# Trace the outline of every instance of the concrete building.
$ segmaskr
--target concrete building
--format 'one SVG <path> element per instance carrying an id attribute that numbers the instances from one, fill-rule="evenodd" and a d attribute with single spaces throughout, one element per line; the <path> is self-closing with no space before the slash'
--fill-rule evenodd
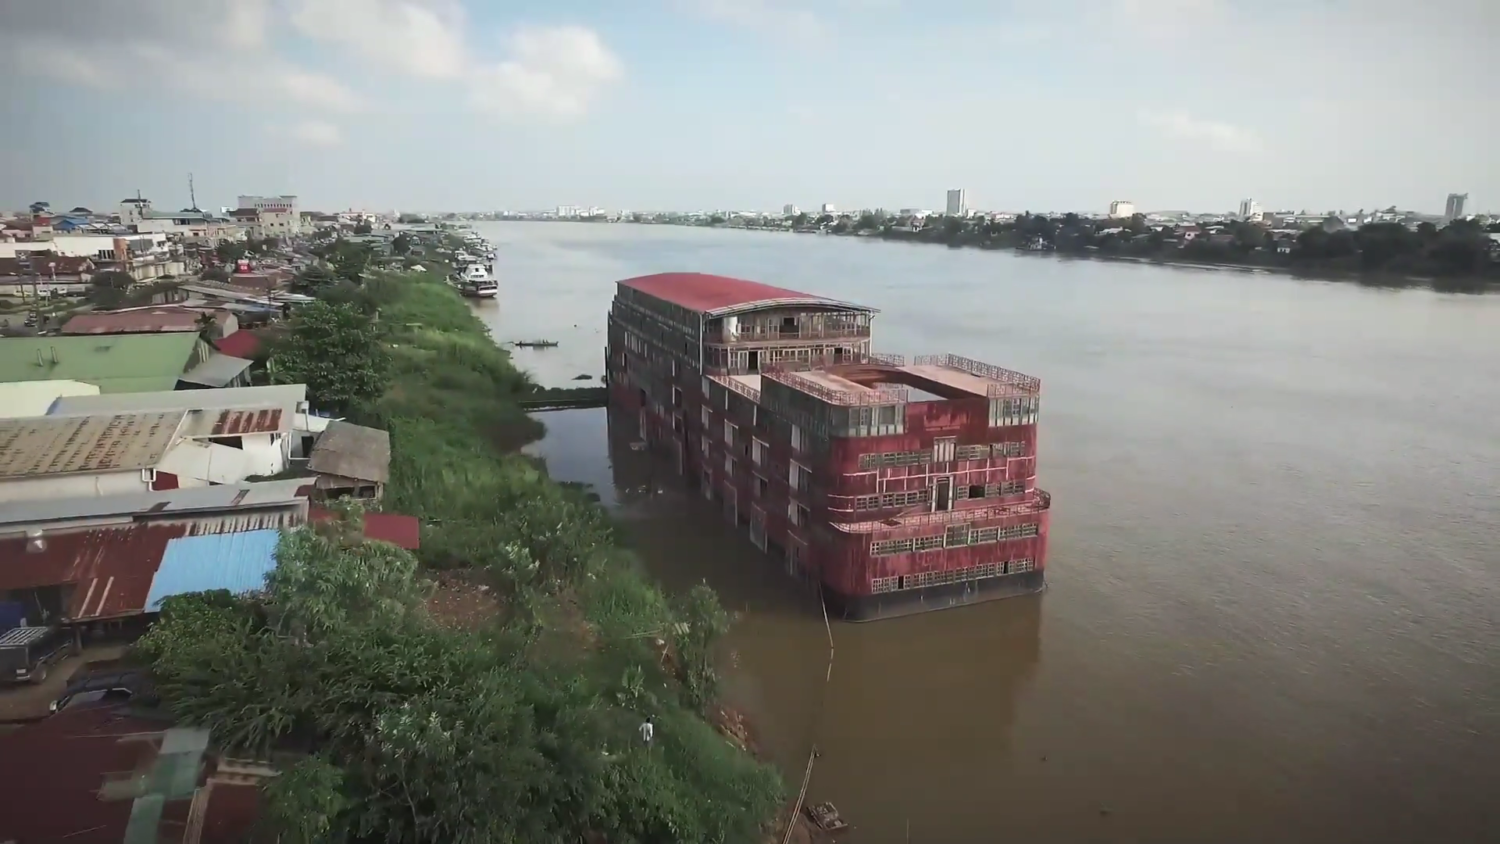
<path id="1" fill-rule="evenodd" d="M 795 216 L 800 213 L 799 207 L 794 204 L 786 204 L 783 208 L 783 214 L 786 216 Z"/>
<path id="2" fill-rule="evenodd" d="M 1109 217 L 1114 218 L 1128 218 L 1132 216 L 1136 213 L 1134 204 L 1130 201 L 1117 200 L 1112 202 L 1109 207 Z"/>
<path id="3" fill-rule="evenodd" d="M 946 194 L 945 214 L 949 216 L 964 216 L 968 211 L 968 203 L 966 191 L 962 189 L 949 189 Z"/>
<path id="4" fill-rule="evenodd" d="M 1264 214 L 1259 203 L 1252 199 L 1246 198 L 1241 201 L 1239 207 L 1239 215 L 1240 219 L 1250 221 L 1258 221 L 1263 218 Z"/>
<path id="5" fill-rule="evenodd" d="M 265 196 L 243 195 L 238 197 L 238 209 L 252 209 L 258 213 L 255 235 L 259 237 L 273 236 L 277 237 L 296 236 L 302 233 L 302 222 L 297 195 Z"/>
<path id="6" fill-rule="evenodd" d="M 1468 194 L 1450 193 L 1447 197 L 1445 207 L 1444 218 L 1447 223 L 1463 217 Z"/>
<path id="7" fill-rule="evenodd" d="M 837 214 L 836 206 L 832 203 L 823 203 L 820 210 L 822 214 Z"/>

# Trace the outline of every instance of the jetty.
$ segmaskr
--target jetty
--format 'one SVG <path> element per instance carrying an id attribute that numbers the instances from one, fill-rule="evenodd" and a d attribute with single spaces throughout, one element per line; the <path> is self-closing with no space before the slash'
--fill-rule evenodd
<path id="1" fill-rule="evenodd" d="M 580 409 L 604 408 L 608 406 L 608 387 L 585 387 L 583 388 L 541 390 L 519 401 L 519 407 L 527 413 Z"/>

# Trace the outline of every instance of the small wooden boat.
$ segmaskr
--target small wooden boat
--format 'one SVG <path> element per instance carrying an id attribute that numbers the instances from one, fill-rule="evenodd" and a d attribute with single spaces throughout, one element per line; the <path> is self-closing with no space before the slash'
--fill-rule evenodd
<path id="1" fill-rule="evenodd" d="M 558 341 L 540 340 L 533 340 L 529 341 L 516 341 L 511 344 L 517 347 L 538 348 L 548 348 L 555 347 L 559 345 Z"/>
<path id="2" fill-rule="evenodd" d="M 812 822 L 820 829 L 827 832 L 839 832 L 847 829 L 849 825 L 842 820 L 836 807 L 830 802 L 825 802 L 820 804 L 805 806 L 804 811 Z"/>

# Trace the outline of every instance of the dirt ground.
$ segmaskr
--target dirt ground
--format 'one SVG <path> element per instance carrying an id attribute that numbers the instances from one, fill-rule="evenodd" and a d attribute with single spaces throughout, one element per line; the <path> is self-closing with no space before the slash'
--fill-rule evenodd
<path id="1" fill-rule="evenodd" d="M 435 573 L 433 590 L 427 601 L 428 610 L 439 623 L 448 627 L 462 629 L 477 629 L 490 622 L 499 613 L 500 605 L 490 587 L 484 584 L 479 573 L 466 571 L 443 571 Z"/>
<path id="2" fill-rule="evenodd" d="M 718 705 L 709 713 L 711 722 L 725 738 L 763 761 L 768 761 L 751 725 L 742 713 L 732 707 Z M 812 824 L 806 814 L 799 812 L 794 820 L 794 827 L 787 841 L 791 844 L 826 844 L 835 840 L 833 835 Z M 766 840 L 766 844 L 781 844 L 786 833 L 788 820 L 795 807 L 790 801 L 783 809 Z M 800 788 L 800 782 L 793 785 Z"/>
<path id="3" fill-rule="evenodd" d="M 62 692 L 71 676 L 87 663 L 121 658 L 127 647 L 122 645 L 86 646 L 81 653 L 51 664 L 46 678 L 42 683 L 0 686 L 0 723 L 8 721 L 21 721 L 44 717 L 49 713 L 49 706 Z"/>

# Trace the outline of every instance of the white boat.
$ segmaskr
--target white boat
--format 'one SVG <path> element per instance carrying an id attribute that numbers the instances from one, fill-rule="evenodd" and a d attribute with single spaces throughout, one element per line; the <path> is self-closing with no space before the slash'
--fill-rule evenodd
<path id="1" fill-rule="evenodd" d="M 460 275 L 459 287 L 461 294 L 467 297 L 486 298 L 494 298 L 498 292 L 498 284 L 485 267 L 478 264 L 471 264 L 464 267 Z"/>

